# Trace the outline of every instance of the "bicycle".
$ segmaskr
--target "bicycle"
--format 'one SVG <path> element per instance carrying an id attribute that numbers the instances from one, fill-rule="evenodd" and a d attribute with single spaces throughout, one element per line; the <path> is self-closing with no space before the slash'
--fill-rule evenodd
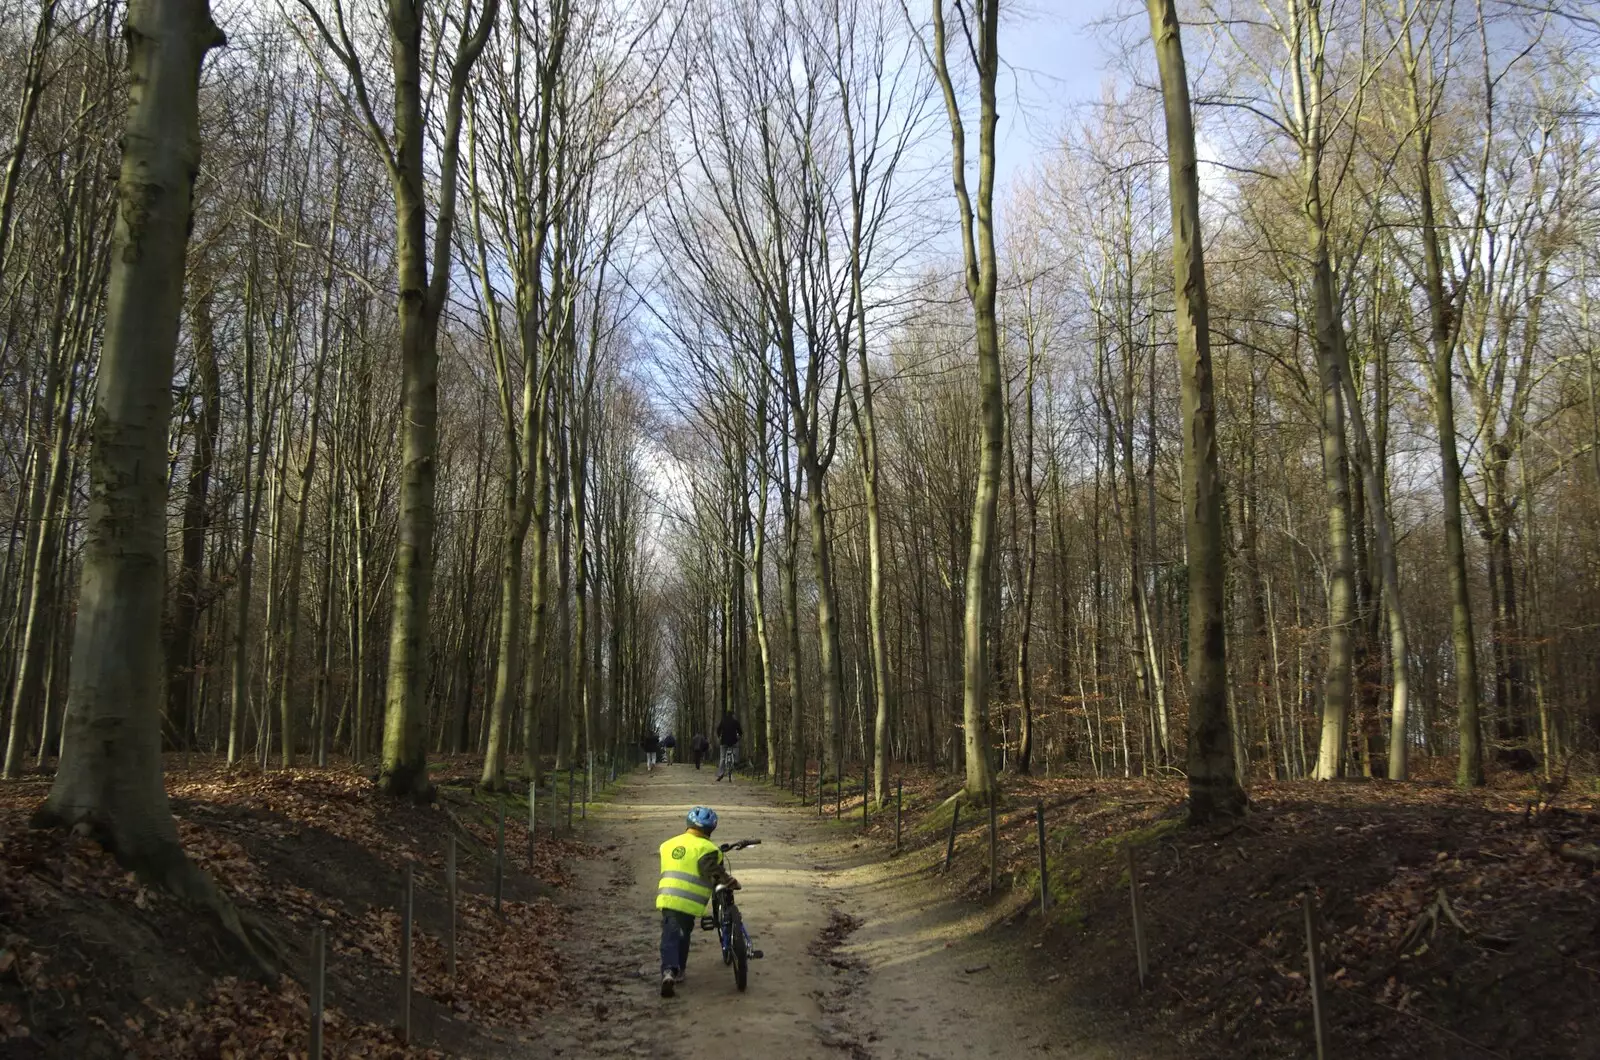
<path id="1" fill-rule="evenodd" d="M 733 889 L 724 884 L 718 884 L 713 890 L 711 914 L 701 917 L 701 930 L 717 930 L 724 964 L 733 966 L 737 991 L 745 992 L 748 981 L 748 960 L 763 958 L 763 951 L 755 948 L 737 907 Z M 759 839 L 748 839 L 719 845 L 724 854 L 745 849 L 760 843 Z"/>

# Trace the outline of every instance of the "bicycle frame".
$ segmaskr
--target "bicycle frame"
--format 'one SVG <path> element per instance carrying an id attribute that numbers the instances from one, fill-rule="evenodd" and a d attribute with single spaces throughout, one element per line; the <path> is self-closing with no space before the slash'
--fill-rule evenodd
<path id="1" fill-rule="evenodd" d="M 733 947 L 736 933 L 742 936 L 747 952 L 754 952 L 753 942 L 738 911 L 732 891 L 724 886 L 719 886 L 714 890 L 712 906 L 713 910 L 712 919 L 719 936 L 719 942 L 725 964 L 731 963 L 734 955 Z"/>

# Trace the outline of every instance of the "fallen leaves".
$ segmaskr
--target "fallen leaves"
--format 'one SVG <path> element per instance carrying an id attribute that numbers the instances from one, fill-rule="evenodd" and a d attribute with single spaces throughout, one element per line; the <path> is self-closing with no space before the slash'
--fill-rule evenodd
<path id="1" fill-rule="evenodd" d="M 352 770 L 229 771 L 218 766 L 168 777 L 181 844 L 244 912 L 285 943 L 291 970 L 306 975 L 305 941 L 316 923 L 327 930 L 329 991 L 325 1020 L 328 1054 L 365 1060 L 418 1060 L 462 1052 L 477 1056 L 486 1028 L 524 1029 L 573 991 L 570 972 L 556 959 L 554 943 L 564 929 L 560 914 L 547 899 L 526 900 L 526 831 L 508 826 L 507 895 L 497 916 L 490 896 L 494 860 L 461 850 L 456 975 L 448 975 L 443 909 L 445 839 L 458 825 L 442 810 L 394 802 L 376 795 L 369 779 Z M 0 941 L 0 1042 L 28 1036 L 58 1055 L 79 1055 L 93 1039 L 126 1057 L 237 1060 L 305 1055 L 309 1038 L 309 1004 L 305 986 L 292 975 L 267 984 L 231 977 L 229 955 L 213 928 L 164 892 L 147 887 L 87 838 L 27 829 L 25 816 L 45 793 L 42 785 L 23 783 L 0 794 L 0 921 L 9 929 Z M 399 877 L 407 862 L 417 866 L 419 913 L 413 959 L 415 1005 L 436 1002 L 430 1046 L 404 1045 L 394 1030 L 399 980 Z M 590 846 L 540 833 L 533 869 L 547 887 L 569 883 L 575 861 L 593 854 Z M 472 839 L 492 850 L 492 830 L 480 812 L 466 817 Z M 305 872 L 307 856 L 342 861 L 338 871 Z M 148 996 L 129 996 L 132 982 L 148 983 Z"/>

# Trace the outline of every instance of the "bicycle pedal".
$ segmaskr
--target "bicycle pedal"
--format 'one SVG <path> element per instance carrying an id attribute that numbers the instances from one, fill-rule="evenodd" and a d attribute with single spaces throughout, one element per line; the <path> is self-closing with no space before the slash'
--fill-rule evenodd
<path id="1" fill-rule="evenodd" d="M 764 956 L 763 950 L 757 949 L 750 952 L 749 956 L 753 959 L 762 959 Z"/>
<path id="2" fill-rule="evenodd" d="M 716 929 L 715 919 L 709 916 L 703 916 L 700 921 L 700 926 L 702 930 L 708 931 Z"/>

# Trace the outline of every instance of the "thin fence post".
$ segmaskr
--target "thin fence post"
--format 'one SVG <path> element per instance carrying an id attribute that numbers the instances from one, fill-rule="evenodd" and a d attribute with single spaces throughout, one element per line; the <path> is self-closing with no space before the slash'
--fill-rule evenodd
<path id="1" fill-rule="evenodd" d="M 408 862 L 406 866 L 402 915 L 401 948 L 401 1010 L 400 1029 L 403 1043 L 409 1044 L 411 1036 L 411 999 L 413 970 L 412 965 L 414 874 L 413 865 Z"/>
<path id="2" fill-rule="evenodd" d="M 325 928 L 319 923 L 313 928 L 312 943 L 312 964 L 310 988 L 310 1039 L 308 1060 L 323 1060 L 323 1043 L 326 973 Z"/>
<path id="3" fill-rule="evenodd" d="M 1317 1060 L 1324 1060 L 1326 1053 L 1326 1018 L 1321 956 L 1314 890 L 1308 890 L 1303 896 L 1303 904 L 1307 952 L 1308 969 Z"/>
<path id="4" fill-rule="evenodd" d="M 953 854 L 961 804 L 959 793 L 954 800 L 951 826 L 947 842 L 947 849 L 942 872 L 948 873 Z"/>
<path id="5" fill-rule="evenodd" d="M 504 862 L 505 854 L 505 816 L 503 803 L 499 805 L 498 820 L 494 889 L 495 911 L 496 915 L 500 915 L 503 890 Z"/>
<path id="6" fill-rule="evenodd" d="M 458 884 L 457 873 L 457 848 L 455 835 L 451 834 L 448 838 L 446 870 L 446 884 L 448 908 L 447 955 L 448 975 L 453 981 L 456 975 L 457 957 L 457 939 L 456 935 L 457 923 Z"/>
<path id="7" fill-rule="evenodd" d="M 530 780 L 528 784 L 528 871 L 533 874 L 533 857 L 534 847 L 538 846 L 539 823 L 539 785 Z"/>
<path id="8" fill-rule="evenodd" d="M 992 895 L 996 887 L 997 867 L 997 824 L 996 793 L 992 791 L 990 795 L 988 807 L 989 841 L 989 870 L 988 893 Z"/>
<path id="9" fill-rule="evenodd" d="M 1147 941 L 1145 935 L 1143 915 L 1138 883 L 1136 854 L 1131 844 L 1126 847 L 1126 857 L 1130 880 L 1130 894 L 1134 937 L 1140 988 L 1147 988 L 1149 974 Z"/>
<path id="10" fill-rule="evenodd" d="M 1040 882 L 1040 910 L 1042 915 L 1048 911 L 1049 895 L 1044 801 L 1041 797 L 1037 802 L 1036 809 Z"/>
<path id="11" fill-rule="evenodd" d="M 897 855 L 901 851 L 902 814 L 903 778 L 897 778 L 896 789 L 895 832 L 895 841 L 894 850 Z"/>

